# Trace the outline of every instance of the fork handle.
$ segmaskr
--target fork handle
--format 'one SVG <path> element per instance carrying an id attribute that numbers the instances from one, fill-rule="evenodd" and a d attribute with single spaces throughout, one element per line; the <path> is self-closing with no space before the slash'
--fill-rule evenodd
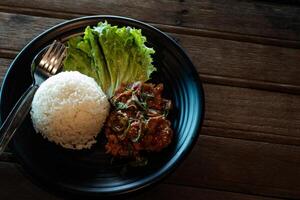
<path id="1" fill-rule="evenodd" d="M 17 102 L 0 128 L 0 155 L 3 153 L 6 147 L 18 128 L 22 123 L 30 110 L 32 101 L 35 93 L 39 86 L 33 84 L 26 90 Z"/>

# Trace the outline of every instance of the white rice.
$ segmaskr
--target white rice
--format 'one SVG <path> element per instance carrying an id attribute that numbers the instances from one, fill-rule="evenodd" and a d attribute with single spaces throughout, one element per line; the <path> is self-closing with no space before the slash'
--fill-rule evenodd
<path id="1" fill-rule="evenodd" d="M 43 135 L 43 137 L 64 147 L 70 149 L 80 149 L 89 148 L 96 142 L 95 138 L 100 131 L 109 113 L 109 109 L 110 105 L 106 96 L 96 82 L 91 78 L 78 72 L 71 71 L 73 72 L 62 72 L 49 78 L 41 84 L 35 95 L 32 103 L 31 116 L 35 130 Z"/>

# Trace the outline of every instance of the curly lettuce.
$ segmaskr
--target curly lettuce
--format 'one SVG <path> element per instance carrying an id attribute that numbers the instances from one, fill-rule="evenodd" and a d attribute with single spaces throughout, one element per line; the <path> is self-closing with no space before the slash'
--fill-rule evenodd
<path id="1" fill-rule="evenodd" d="M 138 81 L 147 81 L 150 77 L 151 73 L 156 70 L 152 63 L 152 56 L 155 52 L 153 48 L 150 48 L 145 45 L 146 41 L 146 37 L 142 35 L 141 30 L 129 27 L 121 27 L 113 26 L 105 22 L 100 22 L 97 26 L 92 28 L 88 26 L 85 30 L 83 37 L 78 36 L 70 39 L 67 44 L 68 50 L 67 55 L 64 61 L 64 71 L 78 71 L 95 79 L 102 89 L 109 97 L 113 96 L 114 92 L 122 83 L 126 84 Z"/>

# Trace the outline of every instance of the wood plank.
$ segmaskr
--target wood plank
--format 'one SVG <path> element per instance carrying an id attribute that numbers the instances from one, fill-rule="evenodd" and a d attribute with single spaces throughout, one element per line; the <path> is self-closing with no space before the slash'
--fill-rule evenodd
<path id="1" fill-rule="evenodd" d="M 202 136 L 203 135 L 215 136 L 229 138 L 241 139 L 246 140 L 255 141 L 266 142 L 275 144 L 279 144 L 292 145 L 300 146 L 300 138 L 296 137 L 281 135 L 269 133 L 265 133 L 260 131 L 254 131 L 249 129 L 247 130 L 243 130 L 231 128 L 216 127 L 206 124 L 210 124 L 205 119 L 201 132 Z M 0 159 L 1 161 L 1 156 Z"/>
<path id="2" fill-rule="evenodd" d="M 197 28 L 185 27 L 174 25 L 169 25 L 152 22 L 147 22 L 150 24 L 166 32 L 191 35 L 207 37 L 218 38 L 238 41 L 269 45 L 286 47 L 293 48 L 300 48 L 300 41 L 278 38 L 273 38 L 256 35 L 247 35 L 231 32 L 222 32 L 214 30 L 202 29 Z M 66 19 L 72 19 L 78 17 L 85 16 L 80 14 L 72 13 L 60 12 L 56 11 L 48 10 L 37 9 L 25 7 L 13 7 L 5 5 L 0 5 L 0 11 L 5 12 L 12 13 L 16 13 L 28 15 L 48 17 Z"/>
<path id="3" fill-rule="evenodd" d="M 230 200 L 279 200 L 278 198 L 274 198 L 258 196 L 229 192 L 215 190 L 199 188 L 187 187 L 177 185 L 167 184 L 161 184 L 157 186 L 141 195 L 138 195 L 135 199 L 151 200 L 156 199 L 176 199 L 180 200 L 184 199 L 191 200 L 219 200 L 221 199 Z"/>
<path id="4" fill-rule="evenodd" d="M 175 200 L 178 199 L 186 199 L 209 200 L 229 199 L 236 200 L 240 199 L 249 200 L 277 200 L 274 198 L 270 198 L 251 195 L 229 192 L 213 190 L 211 189 L 195 188 L 177 185 L 163 183 L 141 193 L 137 194 L 129 199 L 143 199 L 147 200 L 154 199 L 165 199 L 170 198 Z M 21 168 L 17 164 L 2 162 L 0 162 L 0 177 L 1 175 L 0 183 L 1 187 L 0 188 L 1 200 L 20 200 L 18 199 L 27 200 L 37 199 L 50 200 L 58 200 L 63 199 L 48 193 L 30 182 L 24 174 L 20 172 Z"/>
<path id="5" fill-rule="evenodd" d="M 249 87 L 263 89 L 285 92 L 300 93 L 300 80 L 298 76 L 300 69 L 297 64 L 300 63 L 300 49 L 296 49 L 257 44 L 220 39 L 180 34 L 170 34 L 187 50 L 202 78 L 205 82 L 237 86 Z M 3 41 L 0 45 L 0 54 L 2 49 L 17 51 L 21 49 L 28 42 L 37 35 L 53 25 L 63 21 L 64 20 L 41 17 L 35 17 L 27 15 L 0 13 L 0 40 Z M 15 37 L 12 41 L 11 36 L 18 29 L 21 37 Z M 26 27 L 23 26 L 25 21 Z"/>
<path id="6" fill-rule="evenodd" d="M 216 75 L 215 75 L 200 73 L 199 75 L 202 81 L 206 83 L 209 83 L 221 85 L 225 85 L 239 87 L 257 89 L 269 91 L 272 91 L 286 93 L 300 94 L 300 86 L 298 85 L 282 83 L 271 82 L 258 80 L 253 80 L 240 78 L 232 77 L 227 77 Z"/>
<path id="7" fill-rule="evenodd" d="M 177 1 L 171 0 L 149 1 L 139 1 L 139 3 L 133 0 L 123 1 L 119 0 L 115 1 L 109 1 L 101 0 L 99 1 L 85 0 L 75 2 L 70 0 L 66 1 L 61 0 L 47 1 L 42 1 L 34 0 L 29 2 L 25 0 L 1 0 L 0 5 L 8 7 L 16 7 L 16 11 L 24 8 L 33 14 L 39 12 L 45 16 L 58 17 L 75 17 L 83 15 L 92 15 L 103 14 L 120 15 L 134 18 L 149 22 L 160 23 L 184 27 L 188 27 L 219 31 L 224 32 L 231 32 L 250 35 L 257 35 L 276 38 L 299 40 L 300 20 L 300 7 L 289 4 L 277 4 L 272 2 L 250 1 L 240 1 L 236 0 L 228 1 L 211 0 L 191 1 Z M 48 15 L 45 11 L 49 11 Z"/>
<path id="8" fill-rule="evenodd" d="M 267 135 L 289 136 L 289 137 L 300 145 L 299 141 L 300 131 L 300 95 L 295 95 L 280 93 L 262 91 L 245 88 L 241 88 L 208 84 L 204 84 L 206 111 L 204 126 L 217 128 L 225 130 L 222 136 L 226 136 L 226 130 L 230 130 L 232 129 L 244 131 L 251 131 L 261 133 L 261 140 Z"/>
<path id="9" fill-rule="evenodd" d="M 296 49 L 256 44 L 221 39 L 202 37 L 197 36 L 172 34 L 177 40 L 187 51 L 196 66 L 196 67 L 200 74 L 222 76 L 233 78 L 238 78 L 264 82 L 296 85 L 300 86 L 300 81 L 299 77 L 300 71 L 299 65 L 300 61 L 300 49 Z"/>
<path id="10" fill-rule="evenodd" d="M 201 135 L 198 140 L 197 144 L 190 155 L 186 160 L 172 176 L 166 180 L 169 183 L 183 184 L 188 186 L 199 187 L 207 187 L 231 191 L 235 192 L 286 198 L 293 199 L 299 199 L 300 193 L 300 173 L 299 169 L 300 151 L 300 146 L 283 145 L 249 141 L 234 139 Z"/>
<path id="11" fill-rule="evenodd" d="M 29 42 L 34 38 L 49 28 L 65 20 L 46 18 L 34 17 L 26 15 L 19 15 L 3 13 L 0 13 L 0 38 L 1 44 L 0 49 L 11 50 L 15 50 L 19 51 Z"/>
<path id="12" fill-rule="evenodd" d="M 10 59 L 0 58 L 0 84 L 2 84 L 2 81 L 6 72 L 6 71 L 8 68 L 12 60 Z M 1 53 L 0 55 L 1 57 Z"/>

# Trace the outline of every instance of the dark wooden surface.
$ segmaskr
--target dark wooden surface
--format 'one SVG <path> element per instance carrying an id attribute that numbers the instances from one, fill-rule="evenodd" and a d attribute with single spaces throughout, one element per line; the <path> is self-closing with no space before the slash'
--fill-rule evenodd
<path id="1" fill-rule="evenodd" d="M 82 0 L 78 1 L 68 0 L 0 0 L 0 77 L 1 81 L 9 64 L 21 49 L 34 37 L 50 27 L 65 20 L 85 15 L 104 14 L 120 15 L 135 18 L 150 23 L 174 37 L 185 49 L 192 59 L 203 82 L 206 96 L 206 115 L 202 131 L 197 143 L 191 154 L 178 170 L 163 182 L 152 189 L 136 196 L 134 199 L 198 199 L 208 200 L 231 199 L 259 200 L 276 199 L 300 199 L 300 29 L 300 2 L 295 0 L 280 1 L 260 0 L 239 1 L 235 0 L 191 0 L 129 1 Z M 8 151 L 0 159 L 0 200 L 21 199 L 33 199 L 56 200 L 61 199 L 31 183 L 20 165 L 16 162 L 13 154 Z"/>

